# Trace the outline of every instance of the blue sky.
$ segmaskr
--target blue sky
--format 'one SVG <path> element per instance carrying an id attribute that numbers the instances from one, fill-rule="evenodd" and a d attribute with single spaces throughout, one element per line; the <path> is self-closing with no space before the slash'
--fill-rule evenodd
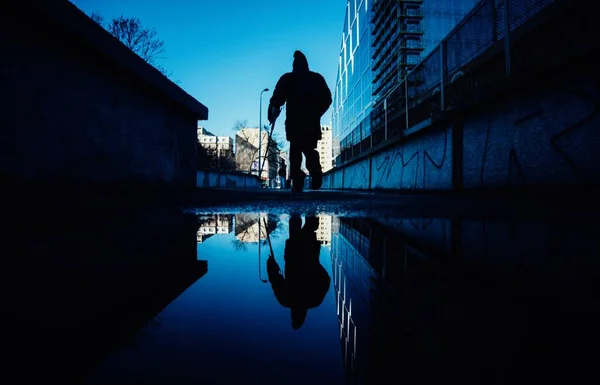
<path id="1" fill-rule="evenodd" d="M 266 110 L 271 93 L 279 77 L 285 72 L 291 71 L 293 50 L 299 49 L 306 54 L 311 70 L 323 74 L 333 94 L 347 0 L 128 0 L 70 0 L 85 13 L 98 12 L 108 20 L 121 15 L 128 17 L 138 17 L 145 27 L 156 29 L 159 38 L 165 42 L 165 59 L 157 62 L 172 73 L 172 79 L 178 82 L 180 87 L 209 108 L 209 119 L 198 123 L 216 135 L 234 136 L 233 126 L 237 120 L 247 120 L 249 126 L 257 127 L 259 122 L 260 92 L 265 88 L 270 88 L 263 95 L 262 124 L 266 124 Z M 322 117 L 322 124 L 331 124 L 331 109 Z M 283 115 L 276 125 L 276 132 L 283 134 Z"/>

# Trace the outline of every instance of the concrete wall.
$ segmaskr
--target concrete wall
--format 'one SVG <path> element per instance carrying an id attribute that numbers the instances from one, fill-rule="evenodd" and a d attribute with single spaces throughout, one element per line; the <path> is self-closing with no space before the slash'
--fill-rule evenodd
<path id="1" fill-rule="evenodd" d="M 598 112 L 600 107 L 599 76 L 591 72 L 583 71 L 568 74 L 531 90 L 516 94 L 496 105 L 490 106 L 466 117 L 464 121 L 464 188 L 508 186 L 600 184 L 600 174 L 597 170 L 600 163 L 600 116 Z"/>
<path id="2" fill-rule="evenodd" d="M 0 176 L 21 181 L 79 182 L 148 183 L 176 186 L 195 186 L 196 164 L 196 137 L 197 121 L 207 119 L 208 111 L 205 107 L 132 52 L 68 1 L 56 0 L 50 1 L 26 0 L 13 4 L 11 15 L 0 26 L 0 49 L 3 53 L 3 69 L 0 73 Z"/>
<path id="3" fill-rule="evenodd" d="M 496 188 L 519 188 L 557 186 L 588 186 L 600 184 L 600 173 L 596 172 L 600 164 L 600 113 L 600 91 L 598 86 L 600 77 L 592 68 L 596 60 L 589 63 L 590 68 L 582 68 L 578 71 L 560 73 L 546 81 L 505 96 L 467 112 L 454 123 L 425 129 L 416 136 L 409 136 L 388 147 L 326 174 L 323 185 L 328 188 L 363 189 L 447 190 L 452 190 L 453 171 L 462 173 L 460 179 L 463 189 Z M 462 149 L 462 170 L 453 170 L 453 149 L 458 144 Z M 454 130 L 462 130 L 462 139 L 458 136 L 459 143 L 452 143 Z"/>
<path id="4" fill-rule="evenodd" d="M 489 188 L 520 188 L 546 186 L 599 185 L 600 175 L 597 171 L 600 161 L 600 113 L 600 94 L 598 86 L 599 76 L 592 71 L 582 70 L 578 72 L 557 74 L 556 78 L 498 99 L 491 103 L 466 113 L 455 127 L 449 124 L 438 128 L 425 130 L 417 136 L 410 136 L 386 148 L 325 175 L 324 186 L 329 188 L 364 189 L 452 190 L 453 132 L 462 125 L 462 139 L 459 144 L 462 148 L 462 187 L 466 189 Z"/>
<path id="5" fill-rule="evenodd" d="M 327 188 L 342 189 L 394 189 L 450 189 L 452 184 L 452 130 L 448 125 L 426 133 L 376 152 L 365 158 L 358 160 L 339 170 L 335 170 L 325 174 L 323 186 Z"/>
<path id="6" fill-rule="evenodd" d="M 260 181 L 256 175 L 250 175 L 241 173 L 213 171 L 207 170 L 197 171 L 196 187 L 205 188 L 217 188 L 221 187 L 232 188 L 261 188 L 262 186 Z"/>

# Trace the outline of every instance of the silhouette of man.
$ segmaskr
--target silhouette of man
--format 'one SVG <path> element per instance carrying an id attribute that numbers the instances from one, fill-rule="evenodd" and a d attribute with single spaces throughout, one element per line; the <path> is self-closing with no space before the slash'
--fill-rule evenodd
<path id="1" fill-rule="evenodd" d="M 319 189 L 322 185 L 322 171 L 319 158 L 319 154 L 316 150 L 317 143 L 321 138 L 321 130 L 320 119 L 332 103 L 331 92 L 323 76 L 318 73 L 309 70 L 309 66 L 305 55 L 300 51 L 294 51 L 293 70 L 282 75 L 276 85 L 269 103 L 268 114 L 269 123 L 273 124 L 279 115 L 282 107 L 286 103 L 286 119 L 285 123 L 286 137 L 290 144 L 289 154 L 290 168 L 290 177 L 292 181 L 292 192 L 302 192 L 306 175 L 301 169 L 303 153 L 306 159 L 306 167 L 312 178 L 311 189 Z"/>
<path id="2" fill-rule="evenodd" d="M 297 214 L 292 214 L 289 223 L 289 237 L 285 244 L 284 254 L 285 268 L 285 278 L 282 273 L 272 253 L 267 260 L 267 272 L 275 297 L 282 306 L 290 308 L 291 316 L 291 325 L 294 330 L 298 329 L 304 324 L 308 309 L 316 307 L 320 305 L 329 289 L 331 279 L 329 275 L 320 263 L 319 258 L 321 243 L 317 240 L 316 233 L 319 224 L 317 216 L 307 216 L 304 226 L 302 228 L 302 218 Z"/>

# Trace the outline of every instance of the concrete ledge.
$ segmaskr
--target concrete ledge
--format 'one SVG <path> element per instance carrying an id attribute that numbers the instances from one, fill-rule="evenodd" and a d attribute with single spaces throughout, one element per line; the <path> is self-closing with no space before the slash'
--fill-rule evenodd
<path id="1" fill-rule="evenodd" d="M 181 207 L 191 200 L 202 200 L 203 195 L 193 186 L 172 185 L 165 183 L 145 183 L 130 181 L 117 181 L 109 183 L 74 182 L 70 180 L 23 181 L 0 177 L 0 183 L 2 187 L 5 199 L 0 206 L 5 214 L 29 212 L 46 213 L 61 213 L 80 210 L 88 211 L 100 210 L 104 213 L 123 210 L 144 210 L 157 207 Z"/>
<path id="2" fill-rule="evenodd" d="M 208 120 L 208 108 L 199 102 L 165 76 L 159 71 L 141 58 L 90 18 L 73 4 L 65 0 L 23 0 L 13 5 L 39 14 L 61 29 L 100 53 L 115 61 L 118 65 L 130 71 L 133 76 L 137 77 L 144 82 L 151 85 L 195 114 L 198 120 Z"/>
<path id="3" fill-rule="evenodd" d="M 201 170 L 197 172 L 197 187 L 202 188 L 249 188 L 258 189 L 262 188 L 261 182 L 257 176 L 239 172 L 224 172 L 213 170 Z"/>

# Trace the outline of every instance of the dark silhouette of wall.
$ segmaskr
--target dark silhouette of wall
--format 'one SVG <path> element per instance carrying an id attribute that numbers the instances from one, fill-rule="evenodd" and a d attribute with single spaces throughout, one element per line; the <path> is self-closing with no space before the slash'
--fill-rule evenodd
<path id="1" fill-rule="evenodd" d="M 155 185 L 171 187 L 194 187 L 196 180 L 196 137 L 197 121 L 208 119 L 208 109 L 139 57 L 73 5 L 65 0 L 25 0 L 11 3 L 11 14 L 0 26 L 0 48 L 3 58 L 0 74 L 0 178 L 13 182 L 41 182 L 53 187 L 79 185 Z"/>
<path id="2" fill-rule="evenodd" d="M 11 227 L 0 234 L 3 258 L 0 276 L 0 325 L 11 332 L 3 341 L 7 358 L 2 364 L 3 372 L 14 373 L 14 383 L 29 383 L 40 376 L 65 380 L 69 383 L 81 383 L 76 381 L 109 353 L 132 343 L 137 332 L 152 325 L 152 320 L 171 302 L 208 271 L 207 261 L 198 260 L 196 246 L 197 216 L 174 209 L 110 210 L 89 208 L 85 210 L 26 210 L 3 217 Z"/>

